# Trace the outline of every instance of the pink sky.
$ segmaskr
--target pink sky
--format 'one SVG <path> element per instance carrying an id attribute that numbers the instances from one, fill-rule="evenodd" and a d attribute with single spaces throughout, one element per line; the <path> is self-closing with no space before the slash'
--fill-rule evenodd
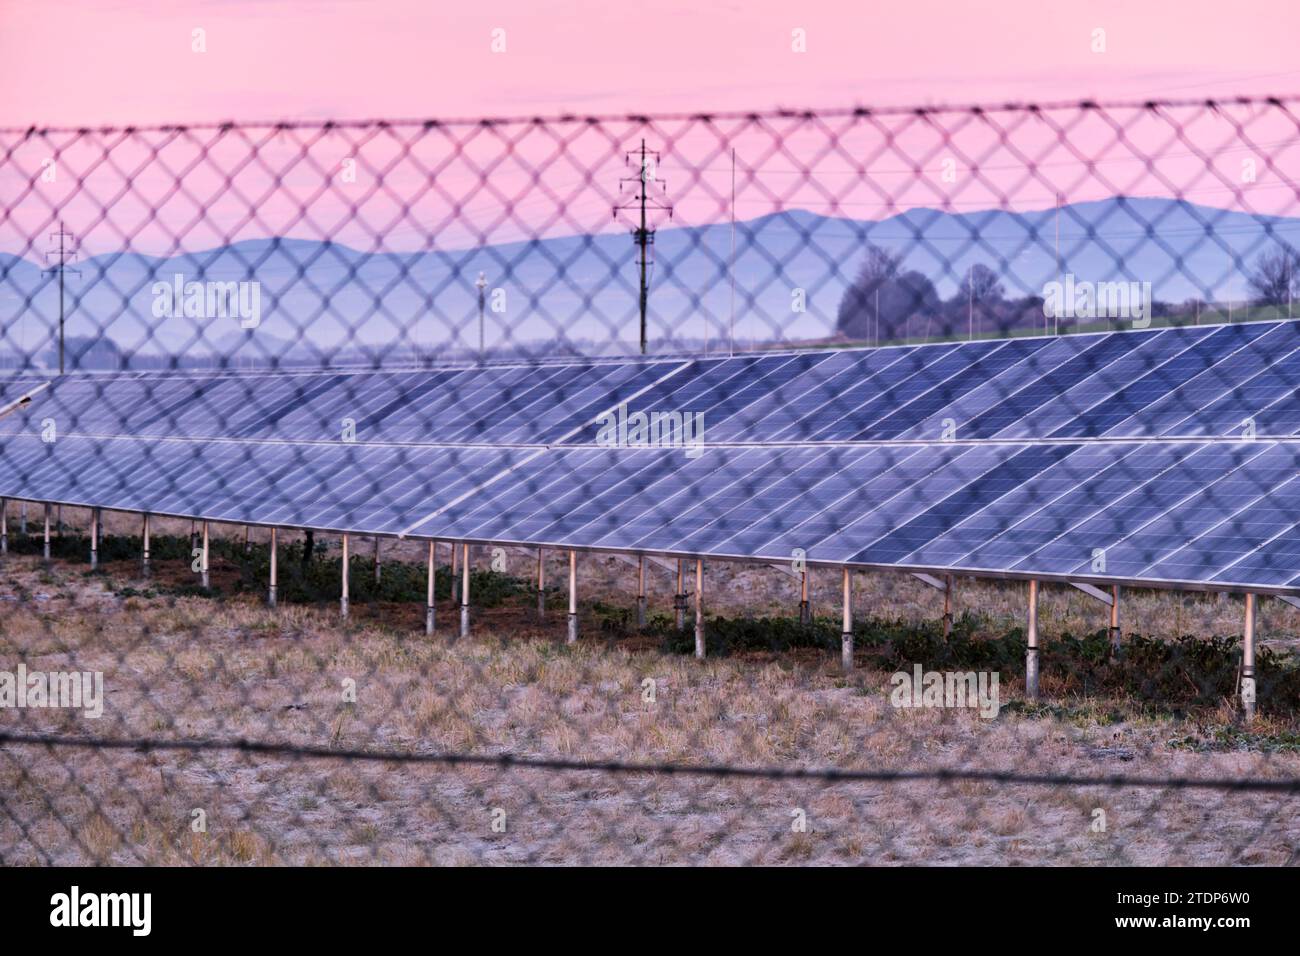
<path id="1" fill-rule="evenodd" d="M 319 0 L 175 0 L 131 3 L 108 0 L 0 0 L 0 125 L 134 123 L 236 119 L 407 117 L 629 112 L 1025 100 L 1220 96 L 1235 93 L 1288 93 L 1300 89 L 1294 45 L 1300 10 L 1294 0 L 1255 0 L 1246 6 L 1213 0 L 1075 0 L 840 2 L 745 0 L 613 4 L 591 0 L 484 0 L 454 4 L 441 0 Z M 191 29 L 206 30 L 207 53 L 191 52 Z M 491 53 L 491 30 L 505 29 L 506 53 Z M 806 30 L 807 53 L 791 52 L 792 30 Z M 1092 30 L 1106 32 L 1106 53 L 1091 52 Z"/>

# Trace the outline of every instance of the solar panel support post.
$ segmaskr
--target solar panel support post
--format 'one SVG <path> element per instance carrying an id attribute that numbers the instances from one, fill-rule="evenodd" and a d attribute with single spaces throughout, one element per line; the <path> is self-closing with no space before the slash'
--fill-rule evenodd
<path id="1" fill-rule="evenodd" d="M 675 623 L 678 631 L 684 631 L 685 625 L 686 595 L 684 591 L 684 562 L 681 558 L 677 560 L 677 582 L 676 593 L 674 597 Z"/>
<path id="2" fill-rule="evenodd" d="M 20 533 L 24 536 L 28 535 L 27 510 L 27 502 L 24 500 L 20 502 Z"/>
<path id="3" fill-rule="evenodd" d="M 146 512 L 142 517 L 142 575 L 148 576 L 150 572 L 150 515 Z"/>
<path id="4" fill-rule="evenodd" d="M 843 619 L 842 642 L 842 657 L 841 661 L 843 670 L 850 673 L 853 669 L 854 647 L 851 578 L 851 571 L 846 565 L 842 570 L 842 585 Z"/>
<path id="5" fill-rule="evenodd" d="M 436 616 L 435 609 L 435 574 L 436 542 L 432 540 L 428 541 L 427 594 L 425 624 L 425 632 L 429 637 L 435 633 Z"/>
<path id="6" fill-rule="evenodd" d="M 569 550 L 569 597 L 567 631 L 567 643 L 572 644 L 576 643 L 578 632 L 577 605 L 576 560 L 577 554 L 576 550 Z"/>
<path id="7" fill-rule="evenodd" d="M 210 584 L 209 562 L 210 544 L 209 521 L 203 521 L 201 530 L 202 536 L 201 563 L 201 585 L 205 590 L 209 588 Z"/>
<path id="8" fill-rule="evenodd" d="M 0 498 L 0 555 L 7 555 L 8 551 L 7 510 L 7 499 Z"/>
<path id="9" fill-rule="evenodd" d="M 251 553 L 251 528 L 249 525 L 245 525 L 244 548 L 244 553 L 247 554 Z"/>
<path id="10" fill-rule="evenodd" d="M 640 631 L 646 627 L 646 615 L 647 605 L 645 567 L 646 563 L 645 556 L 641 554 L 638 561 L 638 586 L 636 604 L 636 626 Z"/>
<path id="11" fill-rule="evenodd" d="M 703 560 L 696 558 L 696 581 L 694 597 L 694 616 L 695 658 L 703 660 L 706 655 L 706 648 L 704 624 L 702 595 L 703 589 Z"/>
<path id="12" fill-rule="evenodd" d="M 374 540 L 374 570 L 373 572 L 375 585 L 378 586 L 381 582 L 381 553 L 380 555 L 381 542 L 380 537 L 376 536 Z"/>
<path id="13" fill-rule="evenodd" d="M 470 585 L 469 544 L 465 542 L 462 546 L 461 557 L 462 592 L 460 612 L 460 637 L 467 637 L 470 632 L 469 603 Z"/>
<path id="14" fill-rule="evenodd" d="M 544 549 L 539 547 L 537 553 L 537 615 L 539 623 L 543 618 L 545 610 Z"/>
<path id="15" fill-rule="evenodd" d="M 1038 681 L 1039 674 L 1038 645 L 1038 600 L 1039 582 L 1032 578 L 1029 582 L 1028 595 L 1026 669 L 1026 697 L 1031 702 L 1037 702 L 1039 694 Z"/>
<path id="16" fill-rule="evenodd" d="M 277 577 L 278 537 L 277 528 L 273 527 L 270 530 L 269 559 L 269 573 L 268 606 L 274 609 L 277 605 Z"/>
<path id="17" fill-rule="evenodd" d="M 48 564 L 51 560 L 50 525 L 51 505 L 47 502 L 44 506 L 43 561 Z"/>
<path id="18" fill-rule="evenodd" d="M 1244 626 L 1240 690 L 1243 713 L 1246 721 L 1254 721 L 1256 714 L 1255 646 L 1256 644 L 1256 594 L 1247 591 L 1244 596 L 1245 617 Z"/>
<path id="19" fill-rule="evenodd" d="M 191 553 L 198 545 L 197 522 L 193 520 L 191 522 L 190 541 Z"/>
<path id="20" fill-rule="evenodd" d="M 943 631 L 946 640 L 951 636 L 953 625 L 953 575 L 947 573 L 944 577 L 944 598 Z"/>
<path id="21" fill-rule="evenodd" d="M 1111 601 L 1109 619 L 1109 636 L 1113 656 L 1118 659 L 1121 655 L 1120 594 L 1121 590 L 1119 585 L 1113 585 L 1111 593 Z"/>
<path id="22" fill-rule="evenodd" d="M 347 619 L 349 614 L 349 579 L 350 575 L 349 560 L 349 534 L 343 533 L 341 544 L 342 549 L 340 614 L 343 619 Z"/>
<path id="23" fill-rule="evenodd" d="M 98 566 L 99 548 L 99 541 L 101 521 L 101 512 L 99 508 L 92 509 L 91 522 L 90 561 L 91 571 L 96 570 Z"/>
<path id="24" fill-rule="evenodd" d="M 809 570 L 805 567 L 801 573 L 801 598 L 799 606 L 799 621 L 801 625 L 808 626 L 811 622 L 811 617 L 809 595 Z"/>

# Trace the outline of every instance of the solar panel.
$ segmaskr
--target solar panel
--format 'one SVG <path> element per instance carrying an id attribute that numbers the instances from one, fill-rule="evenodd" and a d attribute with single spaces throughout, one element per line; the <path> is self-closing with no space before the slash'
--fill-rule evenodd
<path id="1" fill-rule="evenodd" d="M 1300 583 L 1300 540 L 1289 503 L 1300 448 L 1287 440 L 1300 426 L 1299 322 L 1271 322 L 873 349 L 827 349 L 731 357 L 371 371 L 147 373 L 66 376 L 0 420 L 0 496 L 237 522 L 487 542 L 785 561 L 799 553 L 816 562 L 1003 575 L 1290 588 Z M 703 413 L 702 447 L 603 448 L 601 424 L 621 406 L 625 411 Z M 59 423 L 55 441 L 42 440 L 48 421 Z M 354 441 L 340 434 L 345 419 L 353 424 Z"/>

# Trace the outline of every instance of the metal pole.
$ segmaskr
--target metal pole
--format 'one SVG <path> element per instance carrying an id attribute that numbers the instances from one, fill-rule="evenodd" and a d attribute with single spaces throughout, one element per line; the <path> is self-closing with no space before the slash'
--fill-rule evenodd
<path id="1" fill-rule="evenodd" d="M 377 535 L 374 540 L 374 583 L 377 587 L 381 581 L 381 562 L 380 548 L 381 544 L 380 539 Z"/>
<path id="2" fill-rule="evenodd" d="M 433 635 L 435 631 L 435 555 L 436 543 L 431 539 L 428 544 L 427 593 L 425 628 L 426 635 Z"/>
<path id="3" fill-rule="evenodd" d="M 146 512 L 142 518 L 142 573 L 147 576 L 150 572 L 150 515 Z"/>
<path id="4" fill-rule="evenodd" d="M 640 554 L 638 564 L 638 581 L 636 623 L 637 629 L 645 629 L 647 604 L 645 581 L 645 556 Z"/>
<path id="5" fill-rule="evenodd" d="M 462 599 L 460 613 L 460 634 L 463 638 L 469 635 L 470 622 L 469 617 L 470 572 L 469 549 L 468 543 L 462 544 L 461 561 L 462 585 Z"/>
<path id="6" fill-rule="evenodd" d="M 571 644 L 576 643 L 578 630 L 577 607 L 576 560 L 576 550 L 569 550 L 569 598 L 567 643 Z"/>
<path id="7" fill-rule="evenodd" d="M 1255 649 L 1256 641 L 1256 594 L 1248 592 L 1244 595 L 1245 601 L 1245 626 L 1244 631 L 1241 688 L 1241 700 L 1246 721 L 1253 721 L 1256 715 Z"/>
<path id="8" fill-rule="evenodd" d="M 341 590 L 340 614 L 342 618 L 347 619 L 349 611 L 349 578 L 350 574 L 349 563 L 349 535 L 345 532 L 342 536 Z"/>
<path id="9" fill-rule="evenodd" d="M 20 501 L 20 534 L 24 536 L 28 535 L 28 526 L 27 522 L 28 514 L 28 509 L 27 500 Z"/>
<path id="10" fill-rule="evenodd" d="M 202 544 L 201 567 L 201 584 L 204 589 L 208 589 L 210 585 L 209 562 L 209 521 L 202 521 Z"/>
<path id="11" fill-rule="evenodd" d="M 678 559 L 677 566 L 677 585 L 674 599 L 675 619 L 677 631 L 683 631 L 685 627 L 686 596 L 684 590 L 684 563 L 682 559 Z"/>
<path id="12" fill-rule="evenodd" d="M 7 555 L 8 549 L 7 510 L 7 499 L 0 497 L 0 555 Z"/>
<path id="13" fill-rule="evenodd" d="M 44 504 L 44 523 L 43 546 L 43 556 L 46 563 L 50 563 L 51 557 L 50 526 L 50 521 L 51 507 L 49 503 Z"/>
<path id="14" fill-rule="evenodd" d="M 537 559 L 537 613 L 539 622 L 543 619 L 545 610 L 544 571 L 544 549 L 539 548 Z"/>
<path id="15" fill-rule="evenodd" d="M 953 625 L 953 576 L 947 573 L 944 580 L 944 598 L 943 631 L 945 639 L 949 638 L 951 634 Z"/>
<path id="16" fill-rule="evenodd" d="M 1119 585 L 1113 585 L 1112 590 L 1112 601 L 1110 609 L 1109 635 L 1113 654 L 1117 659 L 1121 653 L 1121 638 L 1120 607 L 1121 589 Z"/>
<path id="17" fill-rule="evenodd" d="M 90 563 L 92 571 L 96 569 L 98 565 L 98 559 L 100 528 L 101 524 L 101 512 L 99 508 L 92 509 L 91 526 L 91 540 Z M 47 528 L 47 539 L 48 537 L 48 526 Z"/>
<path id="18" fill-rule="evenodd" d="M 702 600 L 703 580 L 703 563 L 701 558 L 696 560 L 696 584 L 694 598 L 694 606 L 695 658 L 703 660 L 706 655 L 706 648 Z"/>
<path id="19" fill-rule="evenodd" d="M 269 607 L 275 608 L 277 604 L 277 543 L 278 536 L 276 527 L 272 527 L 270 533 L 269 572 L 269 580 L 268 603 Z"/>
<path id="20" fill-rule="evenodd" d="M 811 619 L 809 595 L 809 570 L 805 567 L 801 575 L 801 598 L 799 606 L 799 620 L 801 624 L 806 626 L 811 623 Z"/>
<path id="21" fill-rule="evenodd" d="M 1030 579 L 1029 584 L 1027 627 L 1026 678 L 1026 695 L 1029 701 L 1037 702 L 1039 694 L 1038 681 L 1039 676 L 1038 641 L 1038 598 L 1039 582 L 1035 579 Z"/>
<path id="22" fill-rule="evenodd" d="M 244 554 L 249 554 L 251 551 L 251 529 L 249 525 L 245 526 Z"/>
<path id="23" fill-rule="evenodd" d="M 842 569 L 843 611 L 842 654 L 842 669 L 850 673 L 853 669 L 854 642 L 851 585 L 851 572 L 847 566 Z"/>

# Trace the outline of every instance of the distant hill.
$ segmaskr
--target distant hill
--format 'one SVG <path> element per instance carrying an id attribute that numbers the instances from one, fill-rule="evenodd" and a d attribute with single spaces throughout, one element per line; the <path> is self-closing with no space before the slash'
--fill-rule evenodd
<path id="1" fill-rule="evenodd" d="M 121 353 L 157 361 L 172 354 L 207 363 L 214 354 L 318 363 L 340 353 L 377 359 L 389 354 L 473 355 L 478 344 L 476 278 L 482 269 L 492 289 L 504 289 L 505 314 L 488 313 L 485 336 L 489 350 L 512 344 L 525 350 L 633 351 L 638 333 L 634 243 L 625 231 L 436 252 L 366 254 L 334 243 L 294 239 L 264 239 L 163 259 L 128 253 L 104 253 L 79 262 L 82 279 L 69 278 L 68 336 L 91 338 L 103 331 Z M 793 210 L 736 223 L 735 332 L 741 343 L 824 339 L 833 334 L 839 300 L 858 269 L 867 242 L 904 254 L 904 266 L 928 275 L 942 297 L 950 297 L 968 266 L 983 262 L 999 274 L 1010 298 L 1039 293 L 1056 275 L 1056 209 L 1031 212 L 981 211 L 957 214 L 919 208 L 874 223 Z M 1064 206 L 1059 212 L 1061 270 L 1094 281 L 1151 281 L 1155 298 L 1175 302 L 1194 296 L 1245 299 L 1245 277 L 1232 261 L 1239 256 L 1248 268 L 1276 234 L 1300 247 L 1300 220 L 1257 216 L 1164 199 L 1119 198 Z M 664 350 L 726 337 L 731 312 L 730 225 L 662 228 L 655 237 L 650 320 L 652 342 Z M 0 254 L 0 313 L 5 345 L 47 349 L 57 315 L 57 291 L 38 263 Z M 152 285 L 179 274 L 188 280 L 260 281 L 262 318 L 257 330 L 241 330 L 238 319 L 155 318 Z M 806 313 L 791 310 L 796 290 L 804 290 Z"/>

